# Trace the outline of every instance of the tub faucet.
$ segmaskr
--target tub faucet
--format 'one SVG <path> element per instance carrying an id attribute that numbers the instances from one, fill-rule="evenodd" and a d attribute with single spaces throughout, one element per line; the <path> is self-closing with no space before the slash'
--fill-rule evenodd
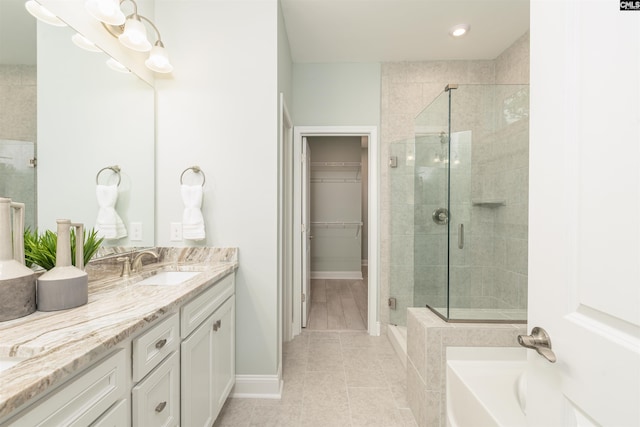
<path id="1" fill-rule="evenodd" d="M 157 253 L 153 251 L 147 250 L 141 252 L 133 258 L 133 260 L 131 264 L 131 271 L 134 272 L 139 272 L 142 267 L 142 258 L 146 255 L 148 255 L 152 257 L 157 261 L 159 257 Z"/>

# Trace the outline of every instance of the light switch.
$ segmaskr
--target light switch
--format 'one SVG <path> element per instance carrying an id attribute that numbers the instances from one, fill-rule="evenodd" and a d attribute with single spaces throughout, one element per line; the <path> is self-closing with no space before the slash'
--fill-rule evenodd
<path id="1" fill-rule="evenodd" d="M 170 241 L 181 241 L 182 239 L 182 223 L 171 223 L 170 226 Z"/>
<path id="2" fill-rule="evenodd" d="M 142 223 L 138 222 L 131 222 L 130 225 L 129 229 L 130 241 L 141 241 L 143 240 L 142 231 Z"/>

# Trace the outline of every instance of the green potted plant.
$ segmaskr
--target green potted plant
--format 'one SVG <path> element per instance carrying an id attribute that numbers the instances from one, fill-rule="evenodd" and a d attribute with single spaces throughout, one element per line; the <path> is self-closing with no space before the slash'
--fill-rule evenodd
<path id="1" fill-rule="evenodd" d="M 38 235 L 38 231 L 27 228 L 24 234 L 25 258 L 26 265 L 29 267 L 36 265 L 46 270 L 51 270 L 56 265 L 57 234 L 50 230 L 46 230 L 43 234 Z M 92 229 L 84 230 L 83 238 L 84 242 L 84 264 L 86 265 L 97 251 L 102 243 L 104 239 L 97 236 L 97 231 Z M 76 238 L 75 231 L 71 230 L 71 255 L 72 264 L 75 265 L 75 258 Z"/>

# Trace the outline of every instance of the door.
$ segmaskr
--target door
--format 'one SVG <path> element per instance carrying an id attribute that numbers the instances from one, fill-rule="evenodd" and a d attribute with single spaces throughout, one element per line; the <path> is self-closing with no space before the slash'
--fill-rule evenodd
<path id="1" fill-rule="evenodd" d="M 640 237 L 640 12 L 618 10 L 623 1 L 594 1 L 531 2 L 531 89 L 529 300 L 529 328 L 540 326 L 548 332 L 558 362 L 550 363 L 533 351 L 528 354 L 527 420 L 530 426 L 602 426 L 623 427 L 640 425 Z"/>
<path id="2" fill-rule="evenodd" d="M 310 289 L 311 277 L 310 266 L 311 238 L 311 225 L 310 214 L 311 210 L 310 203 L 311 199 L 310 190 L 310 172 L 311 156 L 309 144 L 307 138 L 303 136 L 302 153 L 303 158 L 302 177 L 302 216 L 303 220 L 301 240 L 302 239 L 303 258 L 302 261 L 302 327 L 306 327 L 308 322 L 310 308 L 311 304 L 310 297 Z"/>

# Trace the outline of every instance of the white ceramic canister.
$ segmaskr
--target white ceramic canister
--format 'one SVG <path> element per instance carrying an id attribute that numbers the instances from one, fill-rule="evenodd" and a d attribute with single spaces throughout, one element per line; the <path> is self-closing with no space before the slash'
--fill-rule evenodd
<path id="1" fill-rule="evenodd" d="M 86 304 L 88 300 L 88 275 L 84 270 L 84 257 L 83 224 L 73 224 L 69 219 L 58 219 L 57 224 L 57 235 L 56 266 L 37 279 L 37 307 L 39 311 L 57 311 L 76 307 Z M 76 266 L 71 265 L 70 227 L 76 227 Z"/>
<path id="2" fill-rule="evenodd" d="M 36 308 L 36 278 L 34 272 L 25 266 L 24 247 L 24 214 L 25 204 L 13 202 L 8 198 L 0 198 L 0 321 L 10 320 L 25 316 L 34 312 Z M 13 226 L 12 228 L 11 213 L 13 209 Z"/>

